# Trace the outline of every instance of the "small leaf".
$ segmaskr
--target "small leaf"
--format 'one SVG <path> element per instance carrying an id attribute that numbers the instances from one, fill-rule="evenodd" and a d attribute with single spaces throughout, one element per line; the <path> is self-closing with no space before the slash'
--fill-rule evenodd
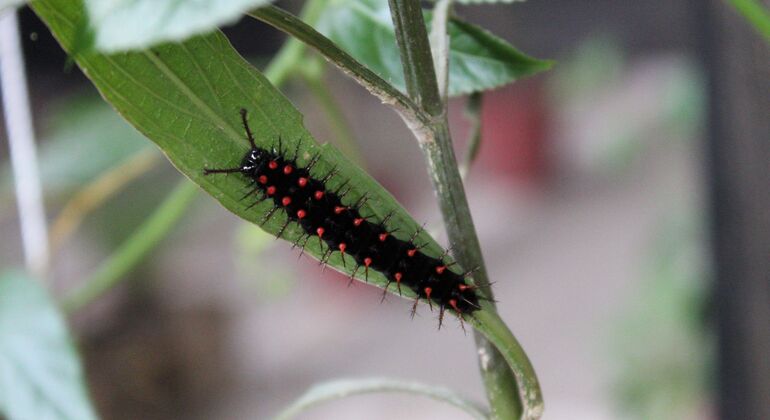
<path id="1" fill-rule="evenodd" d="M 550 68 L 551 62 L 532 58 L 520 52 L 504 40 L 475 25 L 453 18 L 448 22 L 449 46 L 449 96 L 456 96 L 495 88 Z M 403 72 L 387 0 L 336 0 L 329 5 L 319 20 L 317 29 L 331 39 L 347 52 L 403 91 L 404 87 Z M 430 12 L 424 12 L 429 26 L 432 18 Z"/>
<path id="2" fill-rule="evenodd" d="M 37 419 L 41 420 L 70 419 L 88 420 L 97 418 L 87 396 L 82 368 L 63 318 L 52 300 L 39 284 L 20 272 L 6 272 L 0 278 L 0 412 L 11 420 Z"/>
<path id="3" fill-rule="evenodd" d="M 200 33 L 210 32 L 219 26 L 235 22 L 247 11 L 270 2 L 272 0 L 200 0 L 190 1 L 168 0 L 85 0 L 90 23 L 95 33 L 95 43 L 99 50 L 112 52 L 133 49 L 142 49 L 166 41 L 180 41 Z"/>

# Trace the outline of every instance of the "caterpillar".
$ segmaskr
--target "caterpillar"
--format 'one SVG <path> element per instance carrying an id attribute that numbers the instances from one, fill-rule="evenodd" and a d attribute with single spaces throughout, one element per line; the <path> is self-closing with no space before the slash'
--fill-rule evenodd
<path id="1" fill-rule="evenodd" d="M 398 239 L 387 225 L 392 213 L 377 221 L 361 214 L 361 208 L 369 197 L 365 194 L 353 203 L 344 204 L 345 198 L 352 188 L 345 181 L 333 191 L 327 188 L 328 181 L 338 174 L 334 168 L 319 178 L 311 173 L 320 156 L 315 154 L 304 167 L 297 166 L 298 144 L 293 157 L 288 157 L 278 137 L 278 148 L 266 149 L 258 147 L 248 123 L 247 109 L 240 109 L 241 121 L 251 147 L 245 154 L 237 167 L 217 169 L 204 168 L 203 175 L 238 173 L 244 176 L 251 186 L 245 197 L 256 197 L 250 208 L 265 199 L 272 200 L 274 206 L 263 216 L 262 223 L 267 222 L 280 208 L 287 213 L 287 220 L 276 235 L 280 238 L 289 223 L 297 223 L 305 233 L 304 242 L 294 244 L 303 247 L 313 237 L 327 246 L 320 262 L 325 263 L 333 252 L 341 252 L 343 265 L 348 255 L 357 263 L 350 280 L 362 269 L 367 282 L 370 269 L 378 271 L 388 280 L 385 291 L 394 283 L 400 295 L 403 287 L 410 289 L 416 296 L 412 309 L 413 317 L 420 299 L 427 302 L 433 310 L 434 303 L 439 309 L 439 329 L 443 320 L 445 310 L 453 310 L 462 322 L 463 316 L 479 309 L 479 296 L 474 285 L 464 282 L 470 273 L 459 274 L 449 269 L 453 263 L 444 263 L 445 252 L 439 259 L 422 252 L 422 246 L 415 243 L 419 229 L 408 240 Z"/>

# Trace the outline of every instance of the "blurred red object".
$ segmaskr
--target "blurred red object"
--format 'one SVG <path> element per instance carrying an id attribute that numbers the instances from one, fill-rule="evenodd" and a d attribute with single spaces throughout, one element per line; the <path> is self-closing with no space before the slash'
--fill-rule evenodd
<path id="1" fill-rule="evenodd" d="M 482 105 L 482 142 L 478 157 L 470 173 L 506 179 L 516 183 L 541 184 L 545 179 L 548 170 L 546 139 L 546 127 L 547 123 L 543 84 L 541 82 L 528 80 L 484 94 Z M 467 121 L 464 128 L 461 132 L 467 132 L 468 126 Z"/>

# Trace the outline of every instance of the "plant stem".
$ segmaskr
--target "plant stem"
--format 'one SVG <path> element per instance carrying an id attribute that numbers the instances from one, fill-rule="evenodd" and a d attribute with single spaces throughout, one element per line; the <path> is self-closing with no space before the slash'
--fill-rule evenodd
<path id="1" fill-rule="evenodd" d="M 426 158 L 440 205 L 451 246 L 459 263 L 465 267 L 478 267 L 474 279 L 482 293 L 491 300 L 494 299 L 489 283 L 481 251 L 454 153 L 446 115 L 445 105 L 440 95 L 421 7 L 418 0 L 389 0 L 397 40 L 401 54 L 408 94 L 433 118 L 428 131 L 414 131 Z M 492 416 L 499 419 L 511 419 L 532 415 L 536 417 L 542 406 L 539 387 L 535 376 L 527 383 L 534 384 L 534 389 L 526 389 L 521 382 L 516 380 L 511 369 L 515 366 L 529 366 L 525 374 L 534 373 L 526 357 L 509 366 L 498 350 L 479 333 L 475 331 L 474 336 L 478 347 L 480 368 L 490 404 Z M 489 311 L 494 311 L 494 304 L 486 305 Z"/>
<path id="2" fill-rule="evenodd" d="M 45 212 L 36 151 L 23 57 L 19 37 L 19 31 L 16 7 L 10 7 L 0 15 L 0 73 L 5 121 L 9 144 L 10 156 L 14 177 L 25 262 L 28 269 L 36 278 L 45 279 L 48 271 L 49 255 Z"/>
<path id="3" fill-rule="evenodd" d="M 382 101 L 396 109 L 409 126 L 418 129 L 425 126 L 431 120 L 412 100 L 379 76 L 338 47 L 334 43 L 298 18 L 287 12 L 274 6 L 266 6 L 250 11 L 249 15 L 274 27 L 286 33 L 303 42 L 320 53 L 324 57 L 363 86 Z"/>
<path id="4" fill-rule="evenodd" d="M 115 285 L 159 243 L 177 223 L 185 213 L 188 206 L 197 195 L 199 187 L 184 177 L 165 200 L 143 224 L 112 254 L 103 262 L 93 275 L 88 278 L 83 285 L 65 298 L 63 306 L 67 313 L 71 313 L 79 309 L 103 294 Z"/>

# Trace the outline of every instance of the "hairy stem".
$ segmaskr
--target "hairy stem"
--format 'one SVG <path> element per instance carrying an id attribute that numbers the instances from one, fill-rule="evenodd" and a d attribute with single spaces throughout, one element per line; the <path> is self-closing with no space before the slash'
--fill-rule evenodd
<path id="1" fill-rule="evenodd" d="M 428 130 L 414 131 L 426 158 L 440 205 L 451 246 L 458 261 L 465 267 L 479 267 L 473 278 L 484 295 L 493 300 L 479 242 L 476 233 L 452 145 L 446 114 L 445 104 L 440 93 L 420 3 L 416 0 L 389 0 L 396 36 L 400 51 L 408 93 L 433 118 Z M 530 363 L 523 352 L 519 353 L 515 364 L 509 364 L 492 343 L 477 331 L 474 335 L 479 352 L 479 363 L 493 417 L 500 419 L 509 419 L 525 417 L 538 417 L 542 406 L 539 386 Z M 494 311 L 494 304 L 486 305 L 489 311 Z M 512 369 L 519 367 L 517 379 Z"/>

